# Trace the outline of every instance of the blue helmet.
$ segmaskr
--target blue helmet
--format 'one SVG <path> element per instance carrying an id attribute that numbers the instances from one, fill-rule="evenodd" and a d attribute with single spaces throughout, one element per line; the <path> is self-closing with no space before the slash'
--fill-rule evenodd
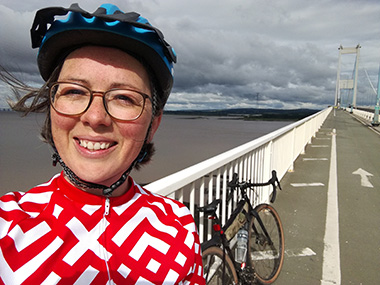
<path id="1" fill-rule="evenodd" d="M 82 9 L 76 4 L 72 4 L 69 8 L 51 7 L 37 11 L 31 30 L 32 48 L 39 48 L 37 62 L 42 77 L 46 82 L 60 61 L 72 51 L 80 46 L 89 45 L 95 45 L 118 48 L 132 55 L 143 59 L 150 67 L 155 75 L 165 103 L 170 93 L 173 83 L 173 65 L 176 61 L 176 55 L 173 48 L 165 41 L 162 33 L 145 19 L 135 12 L 124 13 L 117 6 L 110 4 L 104 4 L 92 14 Z"/>

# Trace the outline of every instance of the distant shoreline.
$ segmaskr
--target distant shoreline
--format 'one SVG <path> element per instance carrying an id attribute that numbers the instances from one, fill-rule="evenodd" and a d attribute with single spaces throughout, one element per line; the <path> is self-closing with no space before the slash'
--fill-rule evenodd
<path id="1" fill-rule="evenodd" d="M 185 116 L 184 119 L 205 119 L 209 117 L 217 117 L 222 120 L 233 120 L 256 121 L 297 121 L 309 116 L 319 111 L 314 109 L 253 109 L 249 108 L 247 109 L 236 109 L 206 110 L 178 110 L 174 111 L 168 110 L 164 110 L 164 114 L 171 115 L 181 116 Z M 11 109 L 3 108 L 0 111 L 1 112 L 13 112 Z"/>
<path id="2" fill-rule="evenodd" d="M 203 119 L 211 116 L 214 117 L 219 117 L 219 119 L 239 120 L 250 121 L 297 121 L 314 114 L 321 110 L 309 109 L 261 109 L 245 108 L 243 109 L 232 109 L 210 110 L 190 110 L 168 111 L 164 111 L 164 114 L 173 115 L 192 116 L 191 120 L 192 119 Z"/>

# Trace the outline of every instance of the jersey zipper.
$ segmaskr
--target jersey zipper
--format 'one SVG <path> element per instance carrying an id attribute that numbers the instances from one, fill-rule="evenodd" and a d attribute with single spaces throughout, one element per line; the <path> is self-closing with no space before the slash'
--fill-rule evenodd
<path id="1" fill-rule="evenodd" d="M 108 281 L 107 284 L 111 284 L 113 283 L 112 280 L 108 262 L 109 258 L 107 251 L 107 240 L 104 240 L 104 245 L 103 249 L 104 251 L 105 263 L 108 277 Z M 107 226 L 107 221 L 106 216 L 108 216 L 110 212 L 110 201 L 108 197 L 106 197 L 105 202 L 105 208 L 103 218 L 103 222 L 104 232 L 103 232 L 104 234 Z"/>
<path id="2" fill-rule="evenodd" d="M 110 207 L 110 202 L 108 196 L 105 201 L 105 211 L 104 215 L 107 216 L 109 215 Z"/>

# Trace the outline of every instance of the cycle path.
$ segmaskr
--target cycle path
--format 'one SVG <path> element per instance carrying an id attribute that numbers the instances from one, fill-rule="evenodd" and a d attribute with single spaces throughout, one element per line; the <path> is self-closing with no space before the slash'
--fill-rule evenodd
<path id="1" fill-rule="evenodd" d="M 307 145 L 305 152 L 295 161 L 294 171 L 286 174 L 281 182 L 283 189 L 279 194 L 274 206 L 279 212 L 284 228 L 286 252 L 283 269 L 275 284 L 377 284 L 380 279 L 380 175 L 380 135 L 348 113 L 339 110 L 331 113 L 311 143 Z"/>

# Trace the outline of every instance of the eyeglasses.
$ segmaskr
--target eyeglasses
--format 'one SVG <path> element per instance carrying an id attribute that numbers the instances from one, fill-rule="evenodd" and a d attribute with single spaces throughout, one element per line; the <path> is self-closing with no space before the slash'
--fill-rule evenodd
<path id="1" fill-rule="evenodd" d="M 138 119 L 144 110 L 146 98 L 152 102 L 151 98 L 146 94 L 130 89 L 122 89 L 116 88 L 103 92 L 91 90 L 85 86 L 77 83 L 65 82 L 56 82 L 49 88 L 50 100 L 51 104 L 55 111 L 63 115 L 74 116 L 80 115 L 86 112 L 90 106 L 94 98 L 95 94 L 101 94 L 103 99 L 103 104 L 106 111 L 112 118 L 123 121 L 132 121 Z"/>

